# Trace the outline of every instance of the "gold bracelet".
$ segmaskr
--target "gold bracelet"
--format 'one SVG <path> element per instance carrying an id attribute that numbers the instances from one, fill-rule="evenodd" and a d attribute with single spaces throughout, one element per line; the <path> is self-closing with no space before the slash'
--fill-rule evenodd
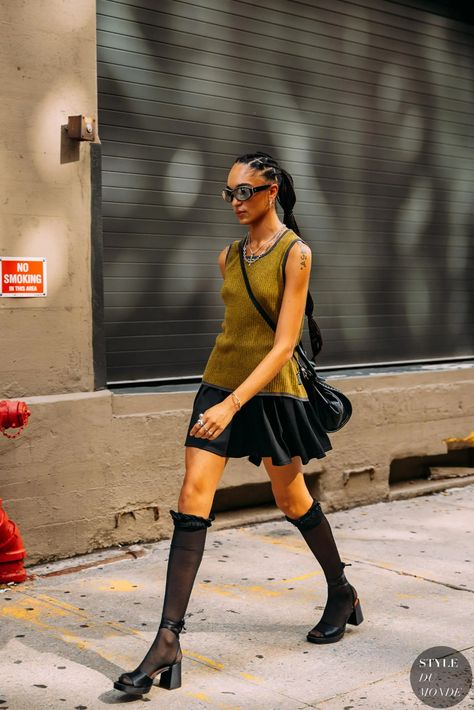
<path id="1" fill-rule="evenodd" d="M 232 391 L 231 395 L 233 399 L 237 406 L 237 409 L 240 410 L 241 408 L 241 403 L 239 399 L 235 393 L 233 392 Z"/>

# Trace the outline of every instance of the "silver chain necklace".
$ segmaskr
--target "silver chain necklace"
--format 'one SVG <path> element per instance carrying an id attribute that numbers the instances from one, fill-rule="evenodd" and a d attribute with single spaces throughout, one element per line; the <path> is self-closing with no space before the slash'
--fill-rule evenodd
<path id="1" fill-rule="evenodd" d="M 247 264 L 252 264 L 266 254 L 272 245 L 287 229 L 284 224 L 271 238 L 258 247 L 256 251 L 259 251 L 263 246 L 268 245 L 266 249 L 262 253 L 257 255 L 252 249 L 250 245 L 249 234 L 248 231 L 242 248 L 244 258 Z M 250 256 L 246 254 L 246 250 L 247 246 L 250 252 Z"/>

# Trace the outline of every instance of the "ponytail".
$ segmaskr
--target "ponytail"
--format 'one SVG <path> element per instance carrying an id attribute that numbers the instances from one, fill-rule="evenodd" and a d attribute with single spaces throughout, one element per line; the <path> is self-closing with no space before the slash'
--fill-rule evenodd
<path id="1" fill-rule="evenodd" d="M 299 237 L 301 234 L 295 218 L 293 214 L 293 208 L 296 202 L 296 197 L 294 189 L 294 184 L 292 176 L 284 169 L 280 167 L 281 174 L 279 182 L 279 189 L 277 199 L 284 211 L 284 217 L 283 221 L 288 228 L 293 230 Z"/>
<path id="2" fill-rule="evenodd" d="M 317 324 L 313 315 L 314 305 L 311 295 L 308 291 L 305 313 L 308 320 L 308 326 L 313 360 L 315 360 L 322 348 L 323 342 L 322 335 L 319 327 Z"/>
<path id="3" fill-rule="evenodd" d="M 266 179 L 276 181 L 278 185 L 277 199 L 283 210 L 284 214 L 283 221 L 286 226 L 301 237 L 299 228 L 293 213 L 293 209 L 296 202 L 293 178 L 286 170 L 282 168 L 272 156 L 262 152 L 257 152 L 252 154 L 245 154 L 237 158 L 234 163 L 246 164 L 251 168 L 262 173 Z M 308 320 L 308 326 L 313 359 L 315 359 L 321 350 L 323 343 L 321 332 L 313 316 L 314 304 L 311 295 L 308 290 L 305 312 Z"/>

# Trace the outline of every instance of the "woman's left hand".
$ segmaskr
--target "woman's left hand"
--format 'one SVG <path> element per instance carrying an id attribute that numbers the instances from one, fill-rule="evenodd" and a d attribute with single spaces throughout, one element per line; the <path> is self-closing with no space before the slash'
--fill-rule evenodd
<path id="1" fill-rule="evenodd" d="M 190 430 L 190 435 L 199 438 L 213 440 L 217 438 L 228 425 L 236 412 L 235 406 L 232 401 L 224 401 L 204 411 L 201 418 L 205 425 L 201 426 L 197 421 Z"/>

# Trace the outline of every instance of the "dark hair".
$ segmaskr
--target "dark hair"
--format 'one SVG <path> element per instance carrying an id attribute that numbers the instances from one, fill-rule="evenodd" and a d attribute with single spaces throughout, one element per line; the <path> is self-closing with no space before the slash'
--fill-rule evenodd
<path id="1" fill-rule="evenodd" d="M 273 157 L 263 152 L 257 152 L 253 153 L 245 154 L 236 159 L 235 163 L 247 164 L 250 168 L 261 172 L 264 177 L 269 180 L 275 180 L 278 184 L 278 190 L 277 199 L 281 206 L 284 212 L 284 216 L 283 221 L 286 226 L 294 231 L 299 236 L 301 236 L 297 223 L 293 214 L 293 210 L 296 200 L 293 178 L 287 171 L 283 169 Z"/>
<path id="2" fill-rule="evenodd" d="M 260 171 L 267 180 L 275 180 L 278 184 L 278 190 L 277 199 L 284 211 L 283 223 L 300 237 L 301 234 L 293 213 L 293 208 L 296 201 L 293 178 L 287 171 L 283 169 L 273 157 L 266 153 L 259 151 L 242 155 L 233 162 L 244 164 L 255 170 Z M 315 359 L 321 350 L 323 342 L 321 332 L 313 316 L 314 304 L 308 289 L 305 313 L 308 319 L 308 326 L 313 358 Z"/>

